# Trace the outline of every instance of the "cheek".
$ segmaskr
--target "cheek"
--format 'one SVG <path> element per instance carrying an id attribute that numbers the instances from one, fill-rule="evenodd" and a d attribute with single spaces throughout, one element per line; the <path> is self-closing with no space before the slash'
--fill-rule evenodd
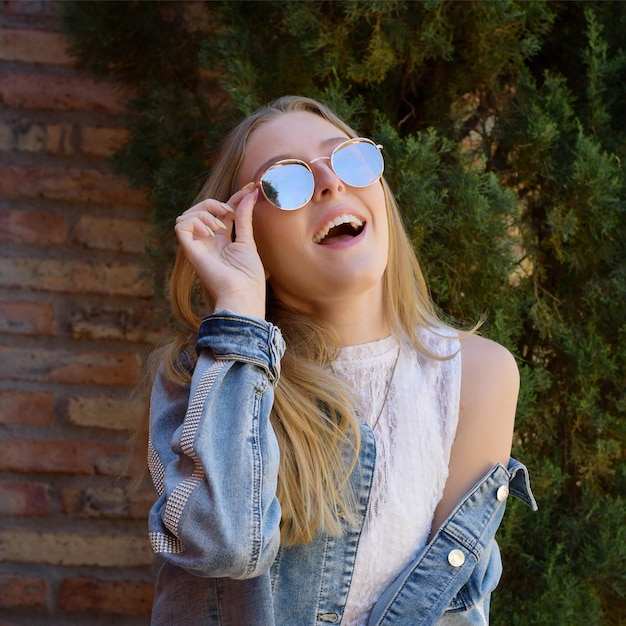
<path id="1" fill-rule="evenodd" d="M 381 182 L 369 188 L 365 188 L 371 193 L 371 202 L 373 202 L 375 206 L 380 207 L 380 210 L 386 214 L 386 204 L 384 190 Z"/>
<path id="2" fill-rule="evenodd" d="M 382 185 L 381 184 L 365 189 L 366 196 L 362 198 L 371 208 L 377 222 L 380 226 L 384 224 L 384 228 L 388 229 L 388 223 L 387 210 L 384 192 Z"/>
<path id="3" fill-rule="evenodd" d="M 267 272 L 272 272 L 271 268 L 276 259 L 280 258 L 282 250 L 288 242 L 284 221 L 280 219 L 283 215 L 275 215 L 279 212 L 272 207 L 266 207 L 257 205 L 254 210 L 253 223 L 253 233 L 258 252 Z"/>
<path id="4" fill-rule="evenodd" d="M 268 251 L 270 248 L 270 240 L 267 226 L 267 222 L 257 215 L 256 208 L 253 223 L 253 234 L 257 249 L 262 261 L 265 262 Z"/>

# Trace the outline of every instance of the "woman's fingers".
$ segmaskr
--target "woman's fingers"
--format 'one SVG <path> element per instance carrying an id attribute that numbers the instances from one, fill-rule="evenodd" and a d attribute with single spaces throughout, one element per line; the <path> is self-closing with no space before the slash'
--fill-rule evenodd
<path id="1" fill-rule="evenodd" d="M 207 237 L 215 237 L 215 231 L 219 229 L 220 227 L 216 225 L 214 221 L 202 216 L 196 216 L 190 215 L 186 219 L 178 221 L 175 227 L 175 230 L 180 239 L 181 235 L 185 236 L 185 234 L 193 239 L 203 239 Z"/>
<path id="2" fill-rule="evenodd" d="M 258 191 L 255 187 L 254 183 L 250 183 L 231 196 L 228 202 L 223 202 L 213 199 L 206 199 L 194 205 L 176 218 L 175 231 L 181 243 L 187 246 L 198 240 L 203 241 L 207 245 L 212 245 L 206 238 L 214 238 L 219 235 L 220 239 L 218 250 L 232 242 L 232 228 L 236 224 L 236 242 L 240 244 L 249 245 L 256 250 L 252 228 L 252 214 L 258 195 Z"/>
<path id="3" fill-rule="evenodd" d="M 225 223 L 216 216 L 206 212 L 189 213 L 184 216 L 179 216 L 176 221 L 175 231 L 185 230 L 192 233 L 200 237 L 209 236 L 213 236 L 220 231 L 228 230 L 229 228 Z"/>
<path id="4" fill-rule="evenodd" d="M 251 182 L 246 185 L 232 195 L 229 200 L 227 204 L 236 209 L 241 201 L 245 197 L 253 191 L 256 187 L 255 183 Z"/>
<path id="5" fill-rule="evenodd" d="M 226 226 L 225 222 L 232 221 L 234 214 L 234 210 L 225 203 L 214 200 L 205 200 L 188 209 L 176 218 L 177 224 L 186 220 L 192 217 L 197 217 L 203 220 L 208 226 L 211 222 L 221 228 Z"/>
<path id="6" fill-rule="evenodd" d="M 197 233 L 205 236 L 208 234 L 207 227 L 213 235 L 221 231 L 228 231 L 229 236 L 233 224 L 236 211 L 242 200 L 248 196 L 255 186 L 254 183 L 250 183 L 231 196 L 228 202 L 223 202 L 213 199 L 206 199 L 192 206 L 176 218 L 176 226 L 186 222 L 184 230 L 191 231 L 189 224 L 195 224 Z M 199 220 L 206 228 L 198 225 Z M 189 220 L 195 220 L 190 223 Z"/>

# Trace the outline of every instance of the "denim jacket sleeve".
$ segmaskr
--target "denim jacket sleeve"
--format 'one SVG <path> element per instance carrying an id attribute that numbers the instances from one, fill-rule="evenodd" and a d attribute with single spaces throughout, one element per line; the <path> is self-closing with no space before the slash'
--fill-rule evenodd
<path id="1" fill-rule="evenodd" d="M 276 495 L 279 454 L 278 446 L 269 418 L 285 345 L 279 330 L 264 320 L 241 317 L 225 311 L 208 316 L 200 327 L 196 347 L 199 356 L 189 388 L 177 387 L 158 374 L 153 389 L 150 414 L 149 466 L 158 497 L 149 514 L 150 537 L 154 551 L 170 563 L 201 577 L 251 578 L 266 572 L 275 558 L 279 545 L 281 511 Z"/>

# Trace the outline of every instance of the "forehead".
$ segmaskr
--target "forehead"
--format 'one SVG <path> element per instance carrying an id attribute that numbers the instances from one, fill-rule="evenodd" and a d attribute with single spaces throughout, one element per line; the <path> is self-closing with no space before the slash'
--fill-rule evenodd
<path id="1" fill-rule="evenodd" d="M 249 137 L 243 162 L 240 171 L 239 179 L 242 184 L 254 179 L 254 175 L 262 166 L 283 158 L 299 158 L 305 160 L 310 160 L 318 156 L 322 156 L 328 150 L 327 146 L 333 142 L 339 143 L 349 135 L 327 120 L 313 113 L 302 111 L 283 113 L 259 126 Z"/>
<path id="2" fill-rule="evenodd" d="M 257 128 L 250 136 L 248 142 L 248 150 L 252 148 L 254 144 L 263 142 L 282 143 L 289 145 L 298 145 L 302 143 L 314 142 L 322 137 L 333 136 L 348 137 L 345 133 L 331 122 L 313 113 L 305 111 L 294 111 L 286 113 L 282 113 L 275 117 L 270 119 Z"/>

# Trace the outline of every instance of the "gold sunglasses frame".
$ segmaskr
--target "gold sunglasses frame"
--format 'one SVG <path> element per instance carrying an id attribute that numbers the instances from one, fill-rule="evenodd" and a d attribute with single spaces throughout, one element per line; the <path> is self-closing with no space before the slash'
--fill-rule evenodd
<path id="1" fill-rule="evenodd" d="M 384 170 L 384 160 L 381 154 L 381 160 L 382 164 L 380 173 L 377 178 L 371 182 L 364 185 L 354 185 L 344 180 L 335 170 L 333 163 L 333 158 L 338 151 L 354 143 L 369 143 L 382 152 L 383 148 L 382 144 L 377 144 L 369 138 L 361 137 L 354 137 L 346 140 L 334 148 L 330 155 L 317 157 L 309 162 L 298 159 L 282 159 L 270 165 L 263 171 L 255 185 L 256 188 L 260 188 L 261 192 L 267 201 L 279 210 L 288 211 L 294 211 L 299 209 L 306 205 L 312 198 L 313 194 L 302 204 L 296 207 L 290 208 L 284 208 L 276 205 L 266 194 L 262 184 L 263 178 L 270 170 L 286 165 L 294 164 L 304 166 L 310 173 L 314 182 L 315 176 L 310 166 L 314 163 L 323 160 L 329 160 L 331 169 L 340 180 L 351 187 L 360 188 L 365 188 L 375 183 L 382 177 Z"/>

